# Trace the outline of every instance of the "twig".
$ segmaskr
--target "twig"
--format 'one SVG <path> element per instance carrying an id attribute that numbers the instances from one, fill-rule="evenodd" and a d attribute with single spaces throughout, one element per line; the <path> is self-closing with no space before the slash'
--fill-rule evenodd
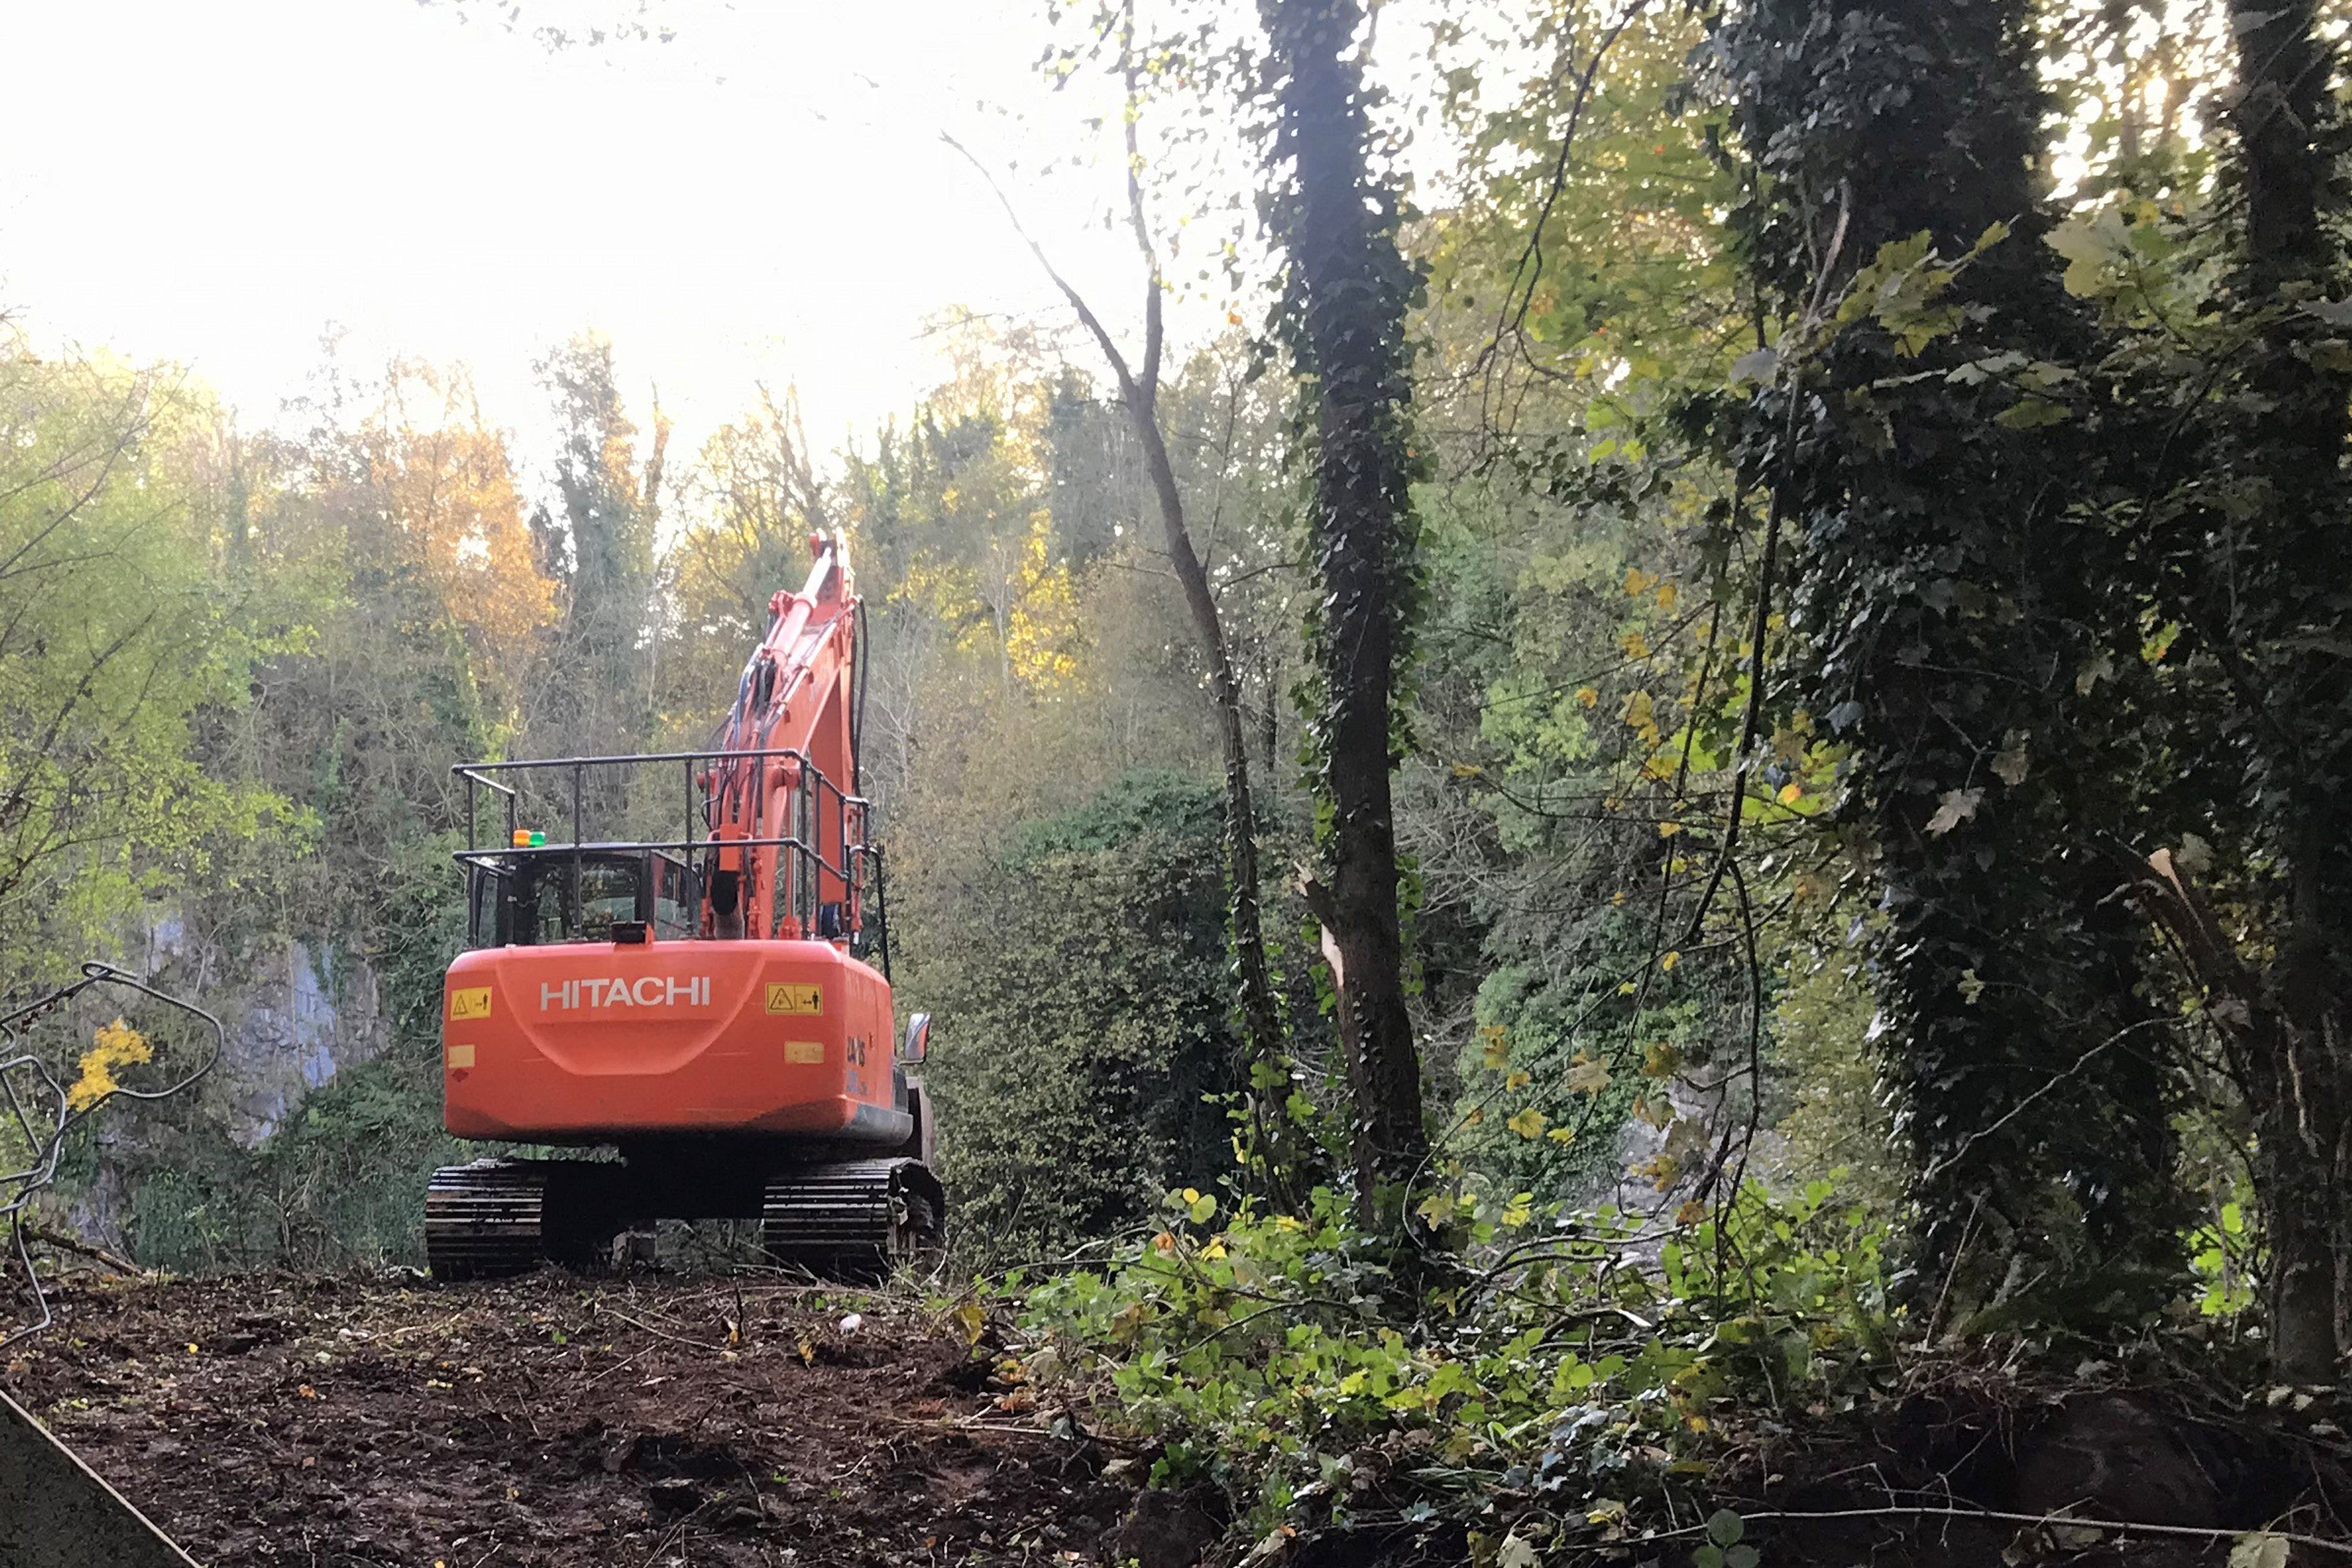
<path id="1" fill-rule="evenodd" d="M 578 1386 L 583 1390 L 592 1386 L 604 1378 L 626 1367 L 648 1353 L 641 1350 L 627 1356 L 588 1379 Z"/>
<path id="2" fill-rule="evenodd" d="M 609 1311 L 609 1316 L 663 1340 L 715 1354 L 726 1347 L 667 1333 L 617 1311 Z"/>
<path id="3" fill-rule="evenodd" d="M 1695 938 L 1738 847 L 1748 780 L 1759 736 L 1766 669 L 1766 648 L 1779 547 L 1790 485 L 1785 473 L 1771 486 L 1750 628 L 1749 687 L 1745 702 L 1723 843 L 1710 877 L 1691 915 L 1686 940 Z M 1841 182 L 1838 218 L 1804 315 L 1795 331 L 1785 336 L 1784 365 L 1820 322 L 1832 276 L 1846 240 L 1851 211 L 1851 183 Z M 1780 459 L 1790 462 L 1805 400 L 1804 392 L 1792 370 L 1786 380 L 1788 402 Z"/>

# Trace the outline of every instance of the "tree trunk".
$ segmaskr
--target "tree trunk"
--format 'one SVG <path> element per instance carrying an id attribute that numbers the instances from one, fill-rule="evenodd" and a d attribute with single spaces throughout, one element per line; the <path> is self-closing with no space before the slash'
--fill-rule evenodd
<path id="1" fill-rule="evenodd" d="M 1253 1134 L 1268 1195 L 1287 1207 L 1301 1207 L 1314 1164 L 1289 1116 L 1290 1060 L 1284 1024 L 1272 985 L 1263 930 L 1256 820 L 1241 687 L 1206 568 L 1190 540 L 1182 500 L 1159 416 L 1158 398 L 1164 339 L 1163 281 L 1145 211 L 1136 100 L 1142 73 L 1134 45 L 1132 4 L 1125 12 L 1120 51 L 1129 101 L 1124 131 L 1129 224 L 1147 269 L 1144 340 L 1140 362 L 1132 364 L 1082 295 L 1054 266 L 983 165 L 953 137 L 945 138 L 989 183 L 1033 253 L 1098 346 L 1119 388 L 1123 405 L 1143 452 L 1168 553 L 1210 676 L 1224 769 L 1229 940 L 1233 949 Z"/>
<path id="2" fill-rule="evenodd" d="M 2300 1382 L 2332 1381 L 2346 1338 L 2346 1272 L 2352 1260 L 2352 1074 L 2346 1001 L 2352 982 L 2352 660 L 2343 652 L 2352 635 L 2352 523 L 2344 471 L 2352 379 L 2315 359 L 2310 345 L 2334 334 L 2301 303 L 2345 297 L 2352 273 L 2327 218 L 2347 205 L 2337 170 L 2345 138 L 2331 89 L 2333 54 L 2317 40 L 2313 0 L 2231 0 L 2242 92 L 2234 111 L 2244 201 L 2243 303 L 2258 325 L 2250 383 L 2261 406 L 2245 431 L 2247 474 L 2269 490 L 2260 516 L 2224 532 L 2230 596 L 2211 606 L 2210 621 L 2242 671 L 2241 696 L 2252 710 L 2260 807 L 2288 883 L 2285 928 L 2260 1003 L 2268 1019 L 2244 1074 L 2256 1127 L 2256 1167 L 2267 1221 L 2273 1357 L 2279 1375 Z"/>
<path id="3" fill-rule="evenodd" d="M 1405 319 L 1415 282 L 1396 245 L 1394 200 L 1368 178 L 1361 61 L 1350 56 L 1363 12 L 1356 0 L 1266 0 L 1265 13 L 1280 80 L 1277 155 L 1296 162 L 1285 235 L 1296 301 L 1303 307 L 1304 358 L 1320 383 L 1313 536 L 1323 595 L 1318 653 L 1325 688 L 1320 726 L 1322 787 L 1330 809 L 1327 873 L 1308 893 L 1327 930 L 1355 1107 L 1354 1157 L 1359 1213 L 1370 1223 L 1395 1226 L 1428 1155 L 1418 1054 L 1406 1003 L 1391 779 L 1396 733 L 1391 709 L 1413 592 Z"/>
<path id="4" fill-rule="evenodd" d="M 1257 833 L 1242 692 L 1206 570 L 1189 538 L 1181 499 L 1158 418 L 1155 386 L 1123 374 L 1126 404 L 1142 446 L 1169 554 L 1210 674 L 1224 768 L 1229 927 L 1244 1035 L 1254 1138 L 1270 1195 L 1292 1207 L 1305 1197 L 1298 1186 L 1306 1166 L 1287 1111 L 1290 1083 L 1285 1031 L 1272 986 L 1263 930 Z M 1159 280 L 1155 275 L 1150 316 L 1157 342 Z"/>

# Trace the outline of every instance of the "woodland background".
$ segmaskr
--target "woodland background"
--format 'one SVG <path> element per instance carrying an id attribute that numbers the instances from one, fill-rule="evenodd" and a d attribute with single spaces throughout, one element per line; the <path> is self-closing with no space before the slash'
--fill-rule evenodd
<path id="1" fill-rule="evenodd" d="M 1980 1326 L 2200 1319 L 2258 1343 L 2283 1255 L 2345 1273 L 2343 1235 L 2280 1239 L 2290 1212 L 2343 1212 L 2350 594 L 2341 462 L 2352 353 L 2336 7 L 2097 0 L 1735 7 L 1566 0 L 1484 10 L 1379 47 L 1429 51 L 1431 96 L 1372 104 L 1368 179 L 1404 258 L 1411 494 L 1397 517 L 1395 785 L 1408 992 L 1430 1142 L 1417 1213 L 1494 1247 L 1539 1217 L 1612 1204 L 1669 1231 L 1721 1215 L 1747 1181 L 1834 1205 L 1946 1291 L 1914 1306 Z M 184 368 L 5 339 L 0 363 L 0 990 L 27 995 L 97 952 L 203 996 L 230 1020 L 232 1059 L 195 1101 L 92 1123 L 72 1148 L 60 1212 L 139 1262 L 185 1270 L 415 1263 L 424 1176 L 460 1151 L 438 1134 L 438 978 L 461 934 L 453 760 L 701 745 L 813 530 L 842 529 L 873 614 L 866 782 L 890 849 L 890 930 L 903 1002 L 931 1010 L 958 1259 L 985 1269 L 1160 1231 L 1170 1189 L 1238 1195 L 1339 1181 L 1356 1107 L 1302 878 L 1331 831 L 1317 649 L 1313 368 L 1274 288 L 1262 318 L 1169 350 L 1155 414 L 1222 627 L 1251 766 L 1277 1063 L 1246 1041 L 1233 983 L 1215 695 L 1171 560 L 1131 400 L 1076 319 L 940 320 L 952 373 L 882 426 L 835 451 L 811 445 L 788 387 L 746 388 L 740 417 L 686 452 L 618 345 L 583 332 L 538 363 L 560 444 L 528 455 L 479 414 L 462 366 L 347 363 L 333 344 L 278 412 L 228 409 Z M 1199 159 L 1265 160 L 1265 225 L 1281 232 L 1281 155 L 1231 129 L 1269 123 L 1247 15 L 1154 18 L 1118 8 L 1034 22 L 1054 73 L 1126 72 L 1139 138 L 1134 299 L 1088 301 L 1132 353 L 1129 317 L 1261 220 L 1200 207 Z M 1410 133 L 1455 152 L 1403 188 Z"/>

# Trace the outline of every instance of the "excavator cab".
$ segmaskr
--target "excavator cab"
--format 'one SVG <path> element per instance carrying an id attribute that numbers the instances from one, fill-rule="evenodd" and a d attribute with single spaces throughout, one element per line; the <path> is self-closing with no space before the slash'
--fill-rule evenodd
<path id="1" fill-rule="evenodd" d="M 680 940 L 695 936 L 699 898 L 693 869 L 670 851 L 631 846 L 594 846 L 575 853 L 568 849 L 529 851 L 477 862 L 468 867 L 470 887 L 469 948 L 610 942 L 627 937 L 631 925 L 649 930 L 657 940 Z"/>

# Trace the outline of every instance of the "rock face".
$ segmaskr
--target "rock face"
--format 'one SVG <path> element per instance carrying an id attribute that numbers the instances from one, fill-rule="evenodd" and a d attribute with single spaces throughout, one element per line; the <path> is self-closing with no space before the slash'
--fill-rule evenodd
<path id="1" fill-rule="evenodd" d="M 307 1092 L 329 1082 L 340 1070 L 379 1054 L 389 1038 L 376 975 L 366 963 L 344 958 L 338 971 L 332 953 L 314 955 L 308 944 L 292 940 L 239 986 L 241 1007 L 223 1018 L 229 1035 L 222 1069 L 230 1111 L 229 1135 L 248 1148 L 270 1135 Z"/>
<path id="2" fill-rule="evenodd" d="M 227 1033 L 224 1055 L 205 1098 L 225 1116 L 229 1137 L 248 1149 L 270 1136 L 308 1092 L 324 1085 L 344 1068 L 379 1055 L 390 1040 L 378 976 L 363 959 L 298 940 L 287 940 L 261 948 L 259 960 L 241 972 L 226 969 L 216 949 L 206 949 L 175 913 L 149 921 L 136 973 L 191 976 L 163 980 L 219 1016 Z"/>

